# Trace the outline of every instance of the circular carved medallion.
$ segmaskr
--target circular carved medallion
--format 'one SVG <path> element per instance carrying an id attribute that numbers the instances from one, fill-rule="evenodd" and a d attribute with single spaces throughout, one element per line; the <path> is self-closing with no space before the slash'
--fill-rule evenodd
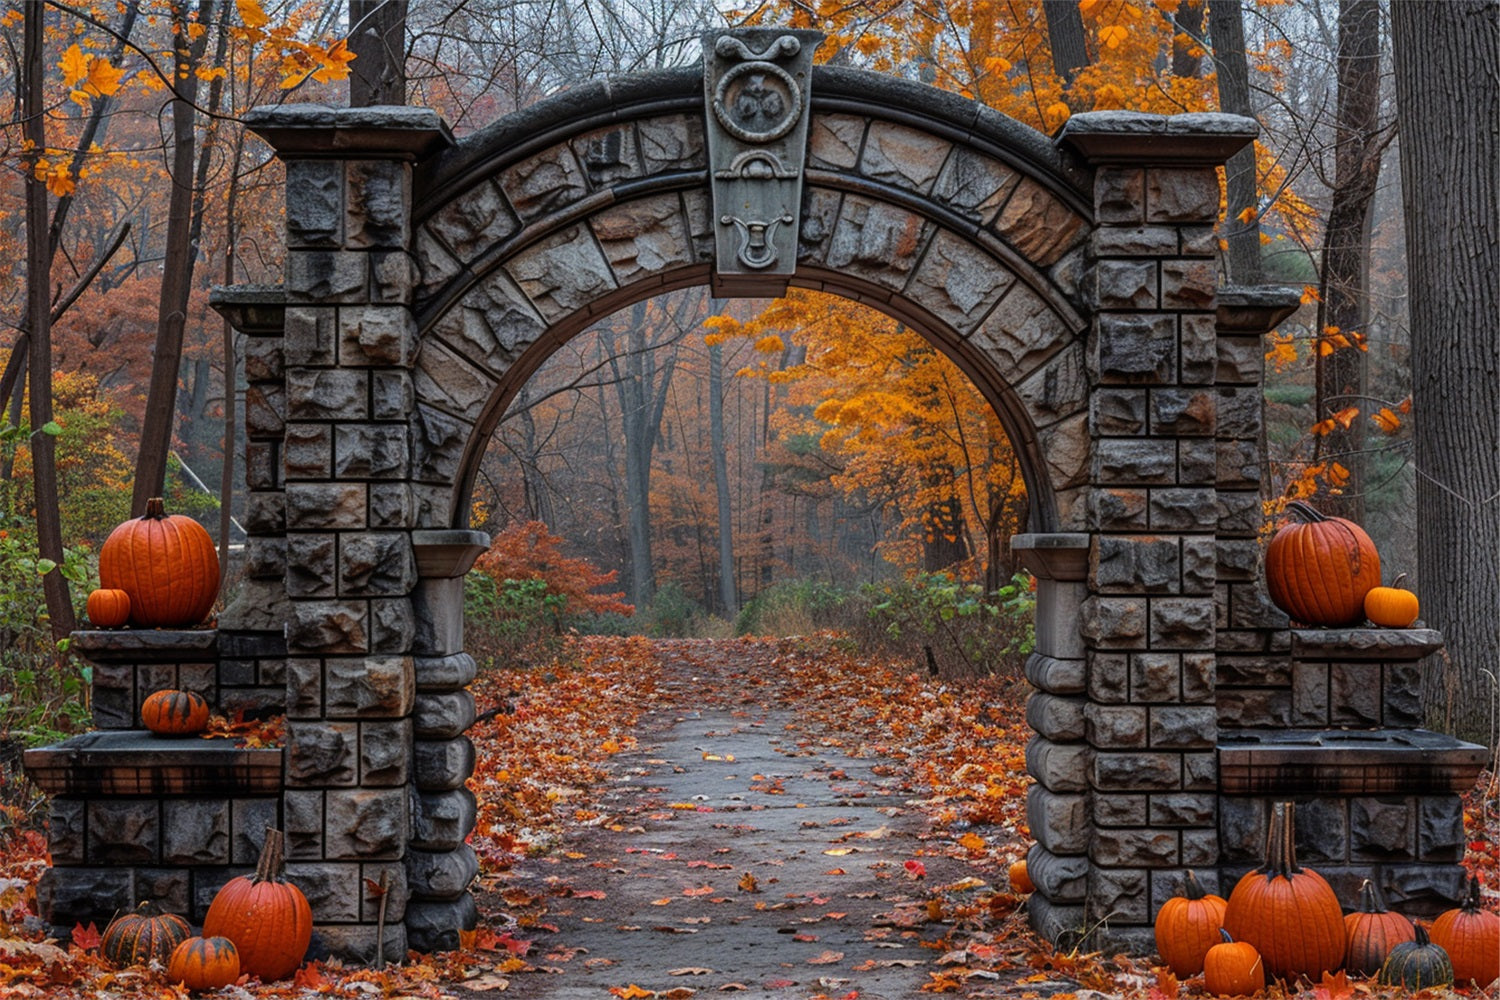
<path id="1" fill-rule="evenodd" d="M 773 63 L 762 61 L 738 63 L 720 78 L 712 104 L 715 116 L 727 132 L 742 141 L 752 143 L 767 143 L 783 137 L 793 129 L 801 115 L 801 89 L 791 75 Z"/>

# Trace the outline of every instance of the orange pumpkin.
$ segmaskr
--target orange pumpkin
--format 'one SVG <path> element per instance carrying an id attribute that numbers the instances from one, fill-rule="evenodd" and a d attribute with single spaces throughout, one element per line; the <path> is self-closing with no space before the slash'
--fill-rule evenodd
<path id="1" fill-rule="evenodd" d="M 1229 932 L 1220 928 L 1222 941 L 1209 949 L 1204 958 L 1204 985 L 1209 993 L 1224 996 L 1245 996 L 1253 994 L 1265 986 L 1265 972 L 1262 958 L 1253 946 L 1245 942 L 1235 942 Z"/>
<path id="2" fill-rule="evenodd" d="M 1009 883 L 1014 892 L 1021 894 L 1028 894 L 1035 891 L 1035 886 L 1030 877 L 1026 859 L 1023 858 L 1009 865 L 1008 870 Z"/>
<path id="3" fill-rule="evenodd" d="M 165 689 L 153 693 L 146 698 L 141 707 L 141 717 L 143 726 L 153 734 L 168 736 L 187 736 L 199 734 L 206 728 L 209 720 L 209 708 L 205 699 L 195 692 Z"/>
<path id="4" fill-rule="evenodd" d="M 198 625 L 211 610 L 219 588 L 219 556 L 207 531 L 193 519 L 179 515 L 166 515 L 161 497 L 148 500 L 145 516 L 117 525 L 99 550 L 99 574 L 102 587 L 125 590 L 130 599 L 130 623 L 140 627 L 181 627 Z"/>
<path id="5" fill-rule="evenodd" d="M 167 965 L 168 980 L 182 984 L 190 991 L 213 990 L 234 983 L 241 975 L 239 956 L 233 942 L 223 937 L 215 936 L 205 937 L 198 936 L 188 938 L 178 945 L 171 955 Z"/>
<path id="6" fill-rule="evenodd" d="M 287 978 L 300 966 L 311 940 L 312 918 L 310 907 L 301 890 L 284 880 L 284 837 L 281 831 L 268 828 L 254 876 L 237 876 L 223 886 L 212 901 L 203 921 L 203 934 L 227 936 L 237 946 L 242 970 L 267 982 Z"/>
<path id="7" fill-rule="evenodd" d="M 100 588 L 89 592 L 86 604 L 87 617 L 91 623 L 100 628 L 113 628 L 125 625 L 129 621 L 130 609 L 130 600 L 126 591 L 119 589 Z"/>
<path id="8" fill-rule="evenodd" d="M 1203 972 L 1206 953 L 1219 943 L 1226 905 L 1224 898 L 1205 891 L 1191 870 L 1186 873 L 1184 895 L 1168 899 L 1159 910 L 1154 924 L 1156 947 L 1162 959 L 1175 975 L 1185 978 Z"/>
<path id="9" fill-rule="evenodd" d="M 1317 981 L 1323 973 L 1339 970 L 1345 954 L 1345 928 L 1340 904 L 1328 883 L 1313 871 L 1296 866 L 1294 844 L 1294 812 L 1291 803 L 1275 803 L 1268 833 L 1265 866 L 1244 875 L 1228 897 L 1224 928 L 1237 940 L 1254 945 L 1270 975 L 1290 980 L 1301 974 Z"/>
<path id="10" fill-rule="evenodd" d="M 1295 520 L 1282 527 L 1271 540 L 1266 553 L 1266 576 L 1270 599 L 1296 622 L 1310 625 L 1345 626 L 1364 621 L 1364 598 L 1381 580 L 1380 561 L 1372 540 L 1359 526 L 1343 518 L 1324 516 L 1302 501 L 1292 501 L 1286 508 Z"/>
<path id="11" fill-rule="evenodd" d="M 1390 587 L 1378 586 L 1373 588 L 1365 595 L 1364 608 L 1366 617 L 1373 623 L 1379 626 L 1394 628 L 1407 628 L 1417 620 L 1419 613 L 1419 601 L 1414 593 L 1400 586 L 1406 574 L 1399 574 Z"/>
<path id="12" fill-rule="evenodd" d="M 1346 940 L 1345 965 L 1348 971 L 1364 976 L 1374 975 L 1381 969 L 1391 949 L 1398 943 L 1415 941 L 1415 931 L 1410 919 L 1386 909 L 1374 884 L 1366 878 L 1361 885 L 1359 909 L 1345 916 Z"/>
<path id="13" fill-rule="evenodd" d="M 1478 876 L 1470 875 L 1464 902 L 1460 907 L 1446 911 L 1437 917 L 1431 928 L 1431 940 L 1447 952 L 1452 961 L 1455 982 L 1461 986 L 1473 981 L 1482 989 L 1500 979 L 1500 915 L 1481 909 Z"/>
<path id="14" fill-rule="evenodd" d="M 175 947 L 189 936 L 190 928 L 185 919 L 178 915 L 161 913 L 154 902 L 145 901 L 134 911 L 116 916 L 106 927 L 100 943 L 100 953 L 115 966 L 144 965 L 154 961 L 165 964 Z"/>

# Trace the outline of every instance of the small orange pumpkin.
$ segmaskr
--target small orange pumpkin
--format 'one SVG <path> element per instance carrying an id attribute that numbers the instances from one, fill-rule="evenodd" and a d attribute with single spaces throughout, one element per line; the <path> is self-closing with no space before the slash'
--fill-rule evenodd
<path id="1" fill-rule="evenodd" d="M 123 626 L 128 622 L 130 613 L 130 602 L 128 593 L 122 589 L 112 588 L 100 588 L 89 592 L 86 604 L 87 616 L 91 623 L 100 628 L 113 628 Z"/>
<path id="2" fill-rule="evenodd" d="M 1014 892 L 1021 894 L 1028 894 L 1035 891 L 1035 886 L 1030 877 L 1026 859 L 1023 858 L 1009 865 L 1008 870 L 1009 883 Z"/>
<path id="3" fill-rule="evenodd" d="M 213 606 L 219 587 L 219 564 L 217 551 L 207 531 L 194 519 L 180 515 L 166 515 L 162 498 L 148 499 L 145 516 L 122 523 L 113 530 L 99 550 L 99 574 L 102 587 L 126 590 L 130 598 L 130 622 L 139 627 L 189 627 L 201 623 Z"/>
<path id="4" fill-rule="evenodd" d="M 1478 877 L 1470 874 L 1464 902 L 1460 907 L 1446 911 L 1436 918 L 1431 928 L 1431 940 L 1446 950 L 1452 962 L 1455 981 L 1461 986 L 1474 981 L 1482 989 L 1500 979 L 1500 915 L 1481 909 Z"/>
<path id="5" fill-rule="evenodd" d="M 172 951 L 167 967 L 169 981 L 182 983 L 190 991 L 213 990 L 234 983 L 240 976 L 240 963 L 237 951 L 232 941 L 220 936 L 203 937 L 195 936 L 186 939 Z"/>
<path id="6" fill-rule="evenodd" d="M 1345 916 L 1346 938 L 1345 966 L 1349 972 L 1364 976 L 1374 975 L 1380 970 L 1393 947 L 1397 944 L 1415 940 L 1415 931 L 1410 919 L 1386 909 L 1374 884 L 1366 878 L 1361 885 L 1359 908 Z"/>
<path id="7" fill-rule="evenodd" d="M 1209 993 L 1224 996 L 1249 996 L 1265 987 L 1265 972 L 1261 956 L 1251 944 L 1234 940 L 1229 933 L 1221 928 L 1219 932 L 1223 940 L 1208 950 L 1204 959 L 1204 986 Z"/>
<path id="8" fill-rule="evenodd" d="M 107 925 L 100 943 L 100 953 L 117 967 L 148 964 L 152 961 L 165 963 L 177 945 L 189 936 L 190 928 L 185 919 L 178 915 L 159 912 L 156 904 L 148 900 L 144 902 L 134 911 L 118 915 Z"/>
<path id="9" fill-rule="evenodd" d="M 1419 613 L 1419 601 L 1414 593 L 1400 586 L 1406 574 L 1400 574 L 1389 587 L 1379 586 L 1371 589 L 1365 596 L 1364 609 L 1366 617 L 1375 625 L 1393 628 L 1408 628 L 1417 620 Z"/>
<path id="10" fill-rule="evenodd" d="M 206 728 L 209 720 L 209 710 L 206 700 L 195 692 L 165 689 L 150 694 L 141 706 L 142 725 L 153 734 L 168 736 L 187 736 L 199 734 Z"/>
<path id="11" fill-rule="evenodd" d="M 244 971 L 268 982 L 287 978 L 300 966 L 311 941 L 312 917 L 310 906 L 301 890 L 284 880 L 284 833 L 269 827 L 254 876 L 237 876 L 225 884 L 212 900 L 203 922 L 204 933 L 224 935 L 235 942 Z"/>
<path id="12" fill-rule="evenodd" d="M 1185 978 L 1202 973 L 1207 952 L 1219 943 L 1227 902 L 1220 896 L 1205 891 L 1192 871 L 1187 871 L 1185 880 L 1184 895 L 1168 899 L 1159 910 L 1154 925 L 1155 937 L 1158 953 L 1175 975 Z"/>

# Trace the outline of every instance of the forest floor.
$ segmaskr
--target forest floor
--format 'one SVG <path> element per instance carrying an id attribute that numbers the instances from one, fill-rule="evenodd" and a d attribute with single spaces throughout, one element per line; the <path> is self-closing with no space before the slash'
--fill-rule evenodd
<path id="1" fill-rule="evenodd" d="M 678 1000 L 719 996 L 775 1000 L 893 1000 L 938 994 L 1023 1000 L 1171 1000 L 1206 996 L 1199 976 L 1180 984 L 1145 958 L 1055 952 L 1025 925 L 1024 897 L 1010 890 L 1005 870 L 1031 843 L 1025 823 L 1025 684 L 1009 678 L 929 678 L 855 655 L 836 637 L 700 641 L 577 639 L 557 662 L 533 669 L 485 672 L 474 685 L 483 721 L 470 730 L 480 760 L 471 782 L 481 806 L 471 843 L 480 857 L 480 925 L 452 953 L 417 955 L 381 971 L 314 960 L 284 983 L 242 982 L 222 994 L 234 997 L 375 997 Z M 42 940 L 27 915 L 46 856 L 39 833 L 0 829 L 0 997 L 169 998 L 183 995 L 156 970 L 109 970 L 80 934 L 66 947 Z M 1493 818 L 1469 802 L 1470 864 L 1492 890 L 1500 867 Z M 1321 1000 L 1395 993 L 1343 977 L 1269 995 Z"/>

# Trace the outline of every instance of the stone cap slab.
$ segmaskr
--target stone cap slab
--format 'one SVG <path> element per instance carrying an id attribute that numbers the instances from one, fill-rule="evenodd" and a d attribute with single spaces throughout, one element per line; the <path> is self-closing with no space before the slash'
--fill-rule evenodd
<path id="1" fill-rule="evenodd" d="M 1074 581 L 1087 579 L 1090 535 L 1086 533 L 1018 533 L 1011 538 L 1011 549 L 1024 568 L 1040 579 Z"/>
<path id="2" fill-rule="evenodd" d="M 107 630 L 82 630 L 71 633 L 73 651 L 96 663 L 142 663 L 199 662 L 214 658 L 217 654 L 218 634 L 216 629 L 177 630 L 124 628 Z"/>
<path id="3" fill-rule="evenodd" d="M 1443 648 L 1444 640 L 1441 631 L 1427 628 L 1409 628 L 1403 629 L 1355 627 L 1351 628 L 1295 629 L 1291 631 L 1293 658 L 1301 660 L 1417 661 Z"/>
<path id="4" fill-rule="evenodd" d="M 416 161 L 455 145 L 456 140 L 438 113 L 428 108 L 389 105 L 358 108 L 336 108 L 317 103 L 258 106 L 246 113 L 243 119 L 246 127 L 272 145 L 281 159 L 398 159 Z"/>
<path id="5" fill-rule="evenodd" d="M 1216 332 L 1222 335 L 1264 335 L 1297 310 L 1302 303 L 1302 289 L 1286 286 L 1260 285 L 1256 286 L 1227 286 L 1219 288 L 1217 293 Z"/>
<path id="6" fill-rule="evenodd" d="M 419 578 L 452 578 L 462 576 L 470 569 L 476 558 L 490 546 L 492 539 L 486 532 L 470 529 L 422 529 L 412 531 L 412 542 Z"/>
<path id="7" fill-rule="evenodd" d="M 250 336 L 283 336 L 286 295 L 283 285 L 256 284 L 212 285 L 208 303 L 238 331 Z"/>
<path id="8" fill-rule="evenodd" d="M 1426 730 L 1288 730 L 1220 731 L 1218 742 L 1220 792 L 1229 795 L 1324 795 L 1353 796 L 1463 793 L 1470 790 L 1488 761 L 1487 748 Z"/>
<path id="9" fill-rule="evenodd" d="M 1074 114 L 1056 135 L 1058 143 L 1075 151 L 1094 164 L 1145 164 L 1210 166 L 1220 164 L 1258 137 L 1259 125 L 1253 118 L 1223 113 L 1201 112 L 1167 116 L 1133 111 L 1098 111 Z"/>
<path id="10" fill-rule="evenodd" d="M 246 748 L 229 738 L 161 738 L 141 730 L 85 733 L 58 744 L 25 750 L 22 760 L 27 774 L 43 791 L 55 796 L 112 796 L 273 794 L 280 791 L 282 782 L 282 748 Z"/>

